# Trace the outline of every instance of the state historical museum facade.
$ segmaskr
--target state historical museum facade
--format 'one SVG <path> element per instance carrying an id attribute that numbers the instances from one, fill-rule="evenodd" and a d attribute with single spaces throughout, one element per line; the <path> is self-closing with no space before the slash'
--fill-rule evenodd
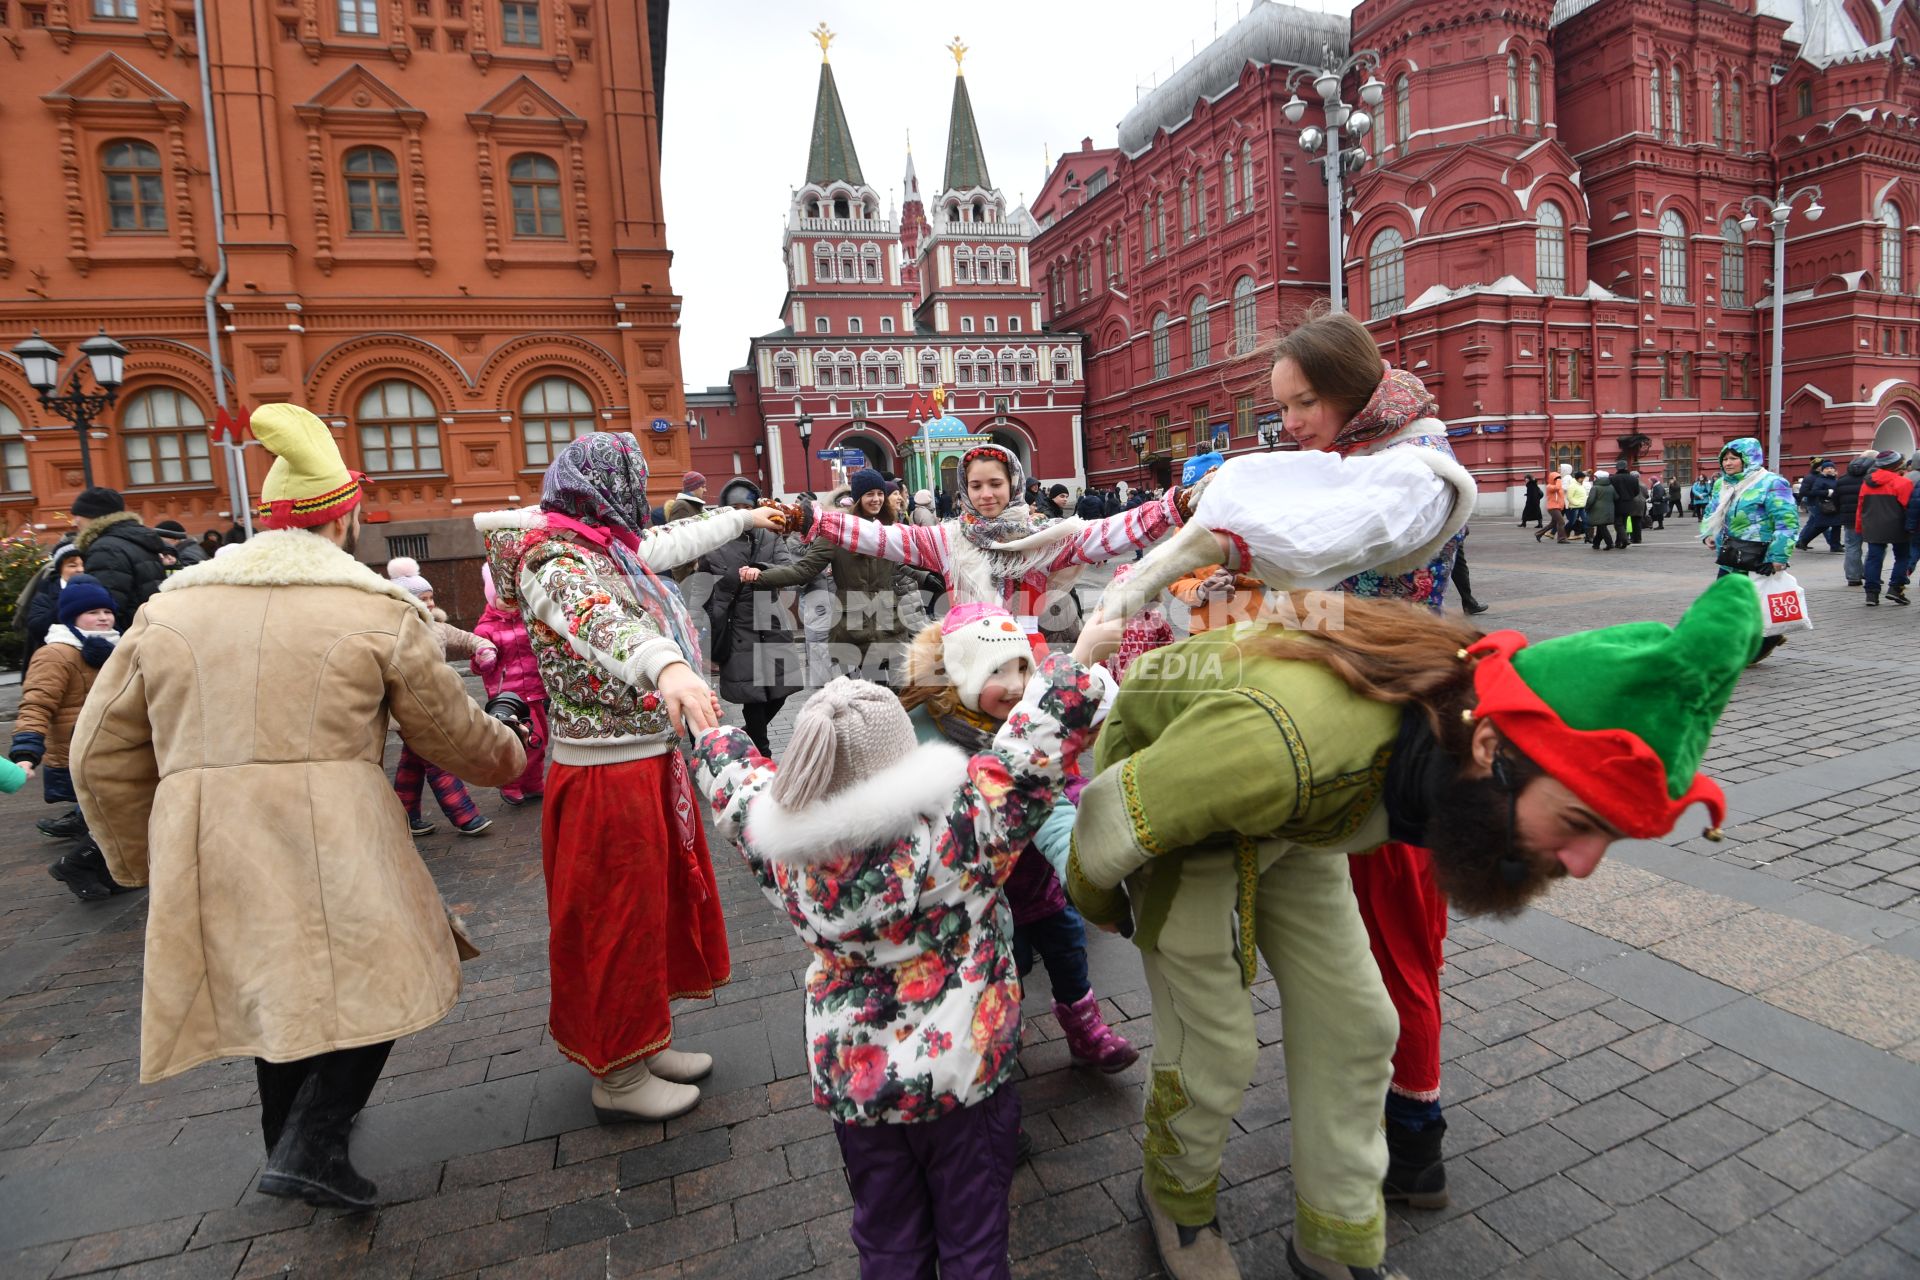
<path id="1" fill-rule="evenodd" d="M 1614 466 L 1629 449 L 1643 470 L 1691 476 L 1708 469 L 1724 440 L 1766 433 L 1772 323 L 1771 203 L 1799 195 L 1787 225 L 1783 449 L 1789 474 L 1808 458 L 1876 445 L 1911 451 L 1920 414 L 1920 70 L 1920 14 L 1913 0 L 1516 0 L 1494 9 L 1446 0 L 1366 0 L 1346 19 L 1263 2 L 1127 114 L 1113 150 L 1084 145 L 1059 160 L 1031 211 L 1042 227 L 1031 248 L 1049 326 L 1085 335 L 1087 483 L 1165 481 L 1192 452 L 1283 447 L 1256 345 L 1328 289 L 1328 217 L 1322 168 L 1297 145 L 1301 127 L 1323 123 L 1317 102 L 1297 126 L 1283 117 L 1289 71 L 1372 49 L 1386 90 L 1361 170 L 1347 178 L 1344 279 L 1348 308 L 1368 323 L 1392 362 L 1418 372 L 1438 398 L 1459 454 L 1495 503 L 1553 462 Z"/>
<path id="2" fill-rule="evenodd" d="M 0 349 L 38 329 L 75 360 L 77 344 L 102 327 L 129 348 L 124 385 L 90 451 L 96 482 L 120 489 L 148 522 L 174 517 L 195 534 L 233 518 L 221 451 L 208 445 L 219 375 L 227 405 L 302 402 L 331 424 L 348 464 L 371 475 L 363 555 L 449 560 L 477 555 L 467 511 L 534 501 L 548 460 L 571 437 L 596 428 L 637 430 L 647 440 L 660 496 L 674 491 L 687 460 L 677 325 L 659 187 L 658 82 L 665 60 L 665 0 L 223 0 L 205 5 L 206 32 L 182 0 L 56 0 L 0 5 L 0 37 L 12 50 L 0 102 L 10 144 L 0 166 Z M 0 355 L 0 517 L 58 533 L 82 478 L 77 433 L 40 406 L 17 361 Z M 221 221 L 209 172 L 209 116 L 221 173 Z M 255 495 L 268 459 L 246 449 Z"/>

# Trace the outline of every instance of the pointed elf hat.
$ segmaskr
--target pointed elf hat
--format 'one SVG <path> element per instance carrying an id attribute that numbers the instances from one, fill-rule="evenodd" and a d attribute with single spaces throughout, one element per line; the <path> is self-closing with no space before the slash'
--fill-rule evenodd
<path id="1" fill-rule="evenodd" d="M 1697 772 L 1711 735 L 1739 677 L 1760 646 L 1762 627 L 1754 583 L 1741 575 L 1728 575 L 1702 593 L 1673 627 L 1657 622 L 1634 622 L 1546 640 L 1532 646 L 1515 630 L 1490 633 L 1465 653 L 1479 659 L 1473 675 L 1478 699 L 1473 718 L 1490 717 L 1504 737 L 1625 836 L 1646 839 L 1666 835 L 1689 805 L 1704 802 L 1714 823 L 1707 835 L 1716 839 L 1727 808 L 1724 795 L 1716 782 Z"/>
<path id="2" fill-rule="evenodd" d="M 253 410 L 249 423 L 250 431 L 276 457 L 263 483 L 257 516 L 268 529 L 308 528 L 323 525 L 345 514 L 362 500 L 359 481 L 348 470 L 325 422 L 305 408 L 287 403 L 274 403 Z"/>

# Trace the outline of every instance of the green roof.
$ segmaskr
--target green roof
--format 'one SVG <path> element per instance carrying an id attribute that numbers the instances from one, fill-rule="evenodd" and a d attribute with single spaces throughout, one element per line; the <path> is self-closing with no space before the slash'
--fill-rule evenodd
<path id="1" fill-rule="evenodd" d="M 808 184 L 819 185 L 840 181 L 864 186 L 864 179 L 830 65 L 822 62 L 810 148 L 807 176 Z"/>
<path id="2" fill-rule="evenodd" d="M 959 74 L 956 79 L 950 122 L 944 186 L 946 190 L 989 189 L 991 184 L 964 76 Z"/>

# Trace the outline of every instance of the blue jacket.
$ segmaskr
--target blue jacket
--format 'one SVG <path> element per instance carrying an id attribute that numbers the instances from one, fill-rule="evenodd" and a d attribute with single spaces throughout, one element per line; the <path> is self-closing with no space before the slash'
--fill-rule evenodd
<path id="1" fill-rule="evenodd" d="M 1728 537 L 1769 543 L 1766 562 L 1785 566 L 1790 560 L 1800 525 L 1798 509 L 1790 484 L 1782 477 L 1764 470 L 1764 454 L 1757 438 L 1747 437 L 1733 440 L 1719 452 L 1721 461 L 1731 452 L 1744 460 L 1744 470 L 1737 476 L 1720 475 L 1713 483 L 1706 514 L 1699 529 L 1702 537 L 1707 536 L 1710 519 L 1728 492 L 1756 471 L 1764 473 L 1738 495 L 1714 544 L 1716 552 Z"/>

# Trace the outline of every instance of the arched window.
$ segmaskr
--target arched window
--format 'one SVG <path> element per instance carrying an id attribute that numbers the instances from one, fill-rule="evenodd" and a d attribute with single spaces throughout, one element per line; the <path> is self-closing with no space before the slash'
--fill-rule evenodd
<path id="1" fill-rule="evenodd" d="M 1052 380 L 1059 385 L 1072 382 L 1072 365 L 1070 349 L 1066 347 L 1056 347 L 1053 352 L 1052 361 Z"/>
<path id="2" fill-rule="evenodd" d="M 1565 217 L 1558 204 L 1548 199 L 1539 206 L 1536 231 L 1536 270 L 1537 292 L 1544 295 L 1564 295 L 1567 291 L 1567 250 Z"/>
<path id="3" fill-rule="evenodd" d="M 1722 306 L 1729 308 L 1744 308 L 1748 305 L 1746 293 L 1746 257 L 1745 232 L 1737 218 L 1727 217 L 1721 224 L 1722 240 L 1720 281 L 1721 285 L 1720 296 Z"/>
<path id="4" fill-rule="evenodd" d="M 955 283 L 963 284 L 971 283 L 973 276 L 972 270 L 973 262 L 971 249 L 966 246 L 959 246 L 954 250 L 953 265 Z"/>
<path id="5" fill-rule="evenodd" d="M 971 386 L 973 382 L 973 358 L 971 353 L 963 350 L 956 353 L 954 359 L 956 386 Z"/>
<path id="6" fill-rule="evenodd" d="M 1529 123 L 1540 124 L 1543 120 L 1541 108 L 1542 86 L 1542 68 L 1540 59 L 1536 56 L 1529 58 L 1528 69 L 1527 100 L 1527 111 L 1526 118 Z"/>
<path id="7" fill-rule="evenodd" d="M 1796 88 L 1796 116 L 1805 117 L 1812 115 L 1814 108 L 1813 86 L 1810 81 L 1803 81 Z"/>
<path id="8" fill-rule="evenodd" d="M 839 357 L 839 385 L 848 388 L 855 387 L 858 383 L 857 361 L 855 356 L 850 352 L 844 352 Z"/>
<path id="9" fill-rule="evenodd" d="M 1023 384 L 1031 384 L 1037 382 L 1037 360 L 1035 351 L 1031 348 L 1022 347 L 1016 354 L 1018 381 Z"/>
<path id="10" fill-rule="evenodd" d="M 774 364 L 775 374 L 775 385 L 777 389 L 788 390 L 796 389 L 798 385 L 797 357 L 790 351 L 782 351 L 776 355 Z"/>
<path id="11" fill-rule="evenodd" d="M 1676 143 L 1683 141 L 1685 109 L 1683 71 L 1677 63 L 1669 67 L 1668 80 L 1668 115 L 1670 140 Z"/>
<path id="12" fill-rule="evenodd" d="M 864 245 L 861 252 L 863 280 L 870 283 L 880 282 L 882 278 L 881 265 L 881 252 L 879 246 L 872 244 Z"/>
<path id="13" fill-rule="evenodd" d="M 1252 352 L 1257 340 L 1256 286 L 1251 275 L 1243 275 L 1236 280 L 1232 289 L 1233 349 L 1235 355 L 1244 355 Z"/>
<path id="14" fill-rule="evenodd" d="M 119 426 L 130 487 L 138 488 L 210 482 L 209 441 L 204 413 L 195 401 L 171 387 L 156 387 L 139 392 L 127 401 L 121 412 Z"/>
<path id="15" fill-rule="evenodd" d="M 857 247 L 850 242 L 844 242 L 838 246 L 838 270 L 841 281 L 857 283 L 860 279 L 859 254 Z"/>
<path id="16" fill-rule="evenodd" d="M 1410 83 L 1407 75 L 1403 74 L 1396 79 L 1394 93 L 1395 132 L 1403 152 L 1410 149 L 1412 137 Z"/>
<path id="17" fill-rule="evenodd" d="M 1195 233 L 1204 236 L 1207 229 L 1207 210 L 1204 180 L 1204 166 L 1193 175 L 1194 213 Z"/>
<path id="18" fill-rule="evenodd" d="M 1221 175 L 1225 221 L 1232 221 L 1238 214 L 1236 194 L 1236 177 L 1233 153 L 1229 151 L 1223 158 L 1221 164 Z"/>
<path id="19" fill-rule="evenodd" d="M 1152 346 L 1153 378 L 1165 378 L 1170 372 L 1170 343 L 1169 320 L 1167 312 L 1161 311 L 1154 314 L 1150 327 Z"/>
<path id="20" fill-rule="evenodd" d="M 1202 368 L 1211 362 L 1211 349 L 1209 303 L 1205 294 L 1196 297 L 1191 303 L 1189 313 L 1189 326 L 1190 368 Z"/>
<path id="21" fill-rule="evenodd" d="M 1680 213 L 1670 209 L 1663 213 L 1660 220 L 1660 286 L 1661 302 L 1671 304 L 1685 304 L 1688 300 L 1688 280 L 1689 276 L 1687 230 Z"/>
<path id="22" fill-rule="evenodd" d="M 1085 299 L 1089 291 L 1089 276 L 1086 252 L 1082 249 L 1075 252 L 1074 257 L 1074 274 L 1076 289 L 1076 298 Z"/>
<path id="23" fill-rule="evenodd" d="M 824 243 L 818 243 L 815 247 L 815 276 L 817 282 L 831 282 L 835 279 L 833 254 L 830 246 Z"/>
<path id="24" fill-rule="evenodd" d="M 1016 355 L 1011 348 L 1002 348 L 998 354 L 998 370 L 1000 382 L 1004 385 L 1013 385 L 1018 379 L 1018 368 Z"/>
<path id="25" fill-rule="evenodd" d="M 101 166 L 104 179 L 110 230 L 117 232 L 164 232 L 167 228 L 166 213 L 162 200 L 163 184 L 158 150 L 143 140 L 121 139 L 107 143 L 102 152 Z"/>
<path id="26" fill-rule="evenodd" d="M 1507 115 L 1510 120 L 1516 121 L 1520 120 L 1519 81 L 1519 64 L 1517 54 L 1509 51 L 1506 64 L 1507 87 Z"/>
<path id="27" fill-rule="evenodd" d="M 859 370 L 859 385 L 864 388 L 877 388 L 881 386 L 881 359 L 879 353 L 870 351 L 862 355 Z"/>
<path id="28" fill-rule="evenodd" d="M 1180 184 L 1181 214 L 1181 227 L 1184 241 L 1192 239 L 1194 232 L 1194 210 L 1191 180 L 1183 177 Z"/>
<path id="29" fill-rule="evenodd" d="M 1254 174 L 1253 151 L 1250 141 L 1244 141 L 1241 150 L 1241 188 L 1244 211 L 1251 212 L 1254 207 Z"/>
<path id="30" fill-rule="evenodd" d="M 1000 250 L 998 255 L 999 269 L 999 278 L 1002 283 L 1012 283 L 1016 281 L 1017 271 L 1017 257 L 1014 249 L 1010 247 L 1005 247 Z"/>
<path id="31" fill-rule="evenodd" d="M 938 354 L 933 348 L 926 348 L 919 354 L 919 381 L 922 386 L 932 386 L 940 382 L 940 363 Z"/>
<path id="32" fill-rule="evenodd" d="M 509 182 L 514 221 L 514 236 L 524 238 L 556 238 L 563 235 L 558 165 L 550 158 L 534 152 L 513 156 L 509 164 Z"/>
<path id="33" fill-rule="evenodd" d="M 992 353 L 984 348 L 973 353 L 975 365 L 975 385 L 988 386 L 994 384 L 994 366 Z"/>
<path id="34" fill-rule="evenodd" d="M 0 401 L 0 492 L 22 494 L 31 492 L 30 473 L 21 420 L 9 406 Z"/>
<path id="35" fill-rule="evenodd" d="M 422 389 L 410 382 L 395 379 L 378 382 L 360 397 L 356 417 L 362 464 L 367 472 L 374 474 L 400 474 L 438 472 L 442 467 L 437 415 L 433 402 Z"/>
<path id="36" fill-rule="evenodd" d="M 550 376 L 537 380 L 523 395 L 520 407 L 526 469 L 544 469 L 570 441 L 595 430 L 593 407 L 588 394 L 578 383 L 567 377 Z"/>
<path id="37" fill-rule="evenodd" d="M 1725 145 L 1725 105 L 1723 99 L 1723 82 L 1717 75 L 1712 78 L 1710 89 L 1710 128 L 1713 145 L 1720 147 Z"/>
<path id="38" fill-rule="evenodd" d="M 1882 227 L 1880 234 L 1879 274 L 1881 291 L 1888 293 L 1902 292 L 1902 222 L 1898 207 L 1889 201 L 1881 204 L 1877 215 Z"/>
<path id="39" fill-rule="evenodd" d="M 1650 83 L 1650 131 L 1656 141 L 1659 137 L 1663 121 L 1663 84 L 1664 70 L 1657 61 L 1653 67 Z"/>
<path id="40" fill-rule="evenodd" d="M 403 231 L 396 162 L 391 152 L 379 147 L 359 147 L 348 151 L 342 159 L 351 234 L 397 234 Z"/>
<path id="41" fill-rule="evenodd" d="M 890 352 L 883 358 L 883 384 L 890 388 L 898 388 L 903 386 L 903 362 L 897 352 Z"/>
<path id="42" fill-rule="evenodd" d="M 1147 261 L 1153 260 L 1157 255 L 1154 239 L 1153 212 L 1152 201 L 1148 200 L 1143 206 L 1141 212 L 1143 254 Z"/>
<path id="43" fill-rule="evenodd" d="M 1733 145 L 1736 150 L 1744 149 L 1745 139 L 1743 89 L 1742 81 L 1736 78 L 1731 81 L 1730 106 L 1730 133 Z"/>
<path id="44" fill-rule="evenodd" d="M 1403 239 L 1399 230 L 1388 228 L 1375 235 L 1368 254 L 1370 314 L 1373 318 L 1389 316 L 1403 309 L 1405 301 Z"/>
<path id="45" fill-rule="evenodd" d="M 1155 196 L 1155 240 L 1160 251 L 1164 252 L 1167 241 L 1167 212 L 1165 208 L 1165 194 Z"/>

